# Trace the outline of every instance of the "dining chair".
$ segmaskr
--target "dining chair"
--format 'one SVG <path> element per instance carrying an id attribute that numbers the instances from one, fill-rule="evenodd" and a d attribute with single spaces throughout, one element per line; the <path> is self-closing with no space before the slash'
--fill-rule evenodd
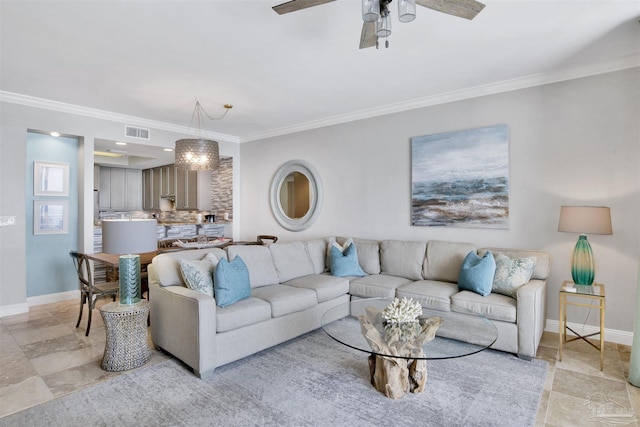
<path id="1" fill-rule="evenodd" d="M 92 313 L 98 298 L 106 296 L 111 296 L 114 302 L 119 289 L 119 281 L 100 283 L 95 283 L 93 276 L 93 267 L 92 263 L 85 254 L 71 251 L 70 255 L 72 259 L 78 275 L 78 280 L 81 297 L 81 301 L 79 315 L 76 326 L 78 329 L 82 317 L 84 304 L 87 303 L 88 309 L 88 318 L 85 336 L 89 335 L 92 317 Z"/>

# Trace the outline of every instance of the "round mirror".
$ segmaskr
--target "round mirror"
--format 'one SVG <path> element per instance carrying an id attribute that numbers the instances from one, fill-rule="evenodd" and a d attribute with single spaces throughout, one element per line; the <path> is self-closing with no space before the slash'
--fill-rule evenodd
<path id="1" fill-rule="evenodd" d="M 292 160 L 281 166 L 276 173 L 271 184 L 270 197 L 272 211 L 279 224 L 290 231 L 301 231 L 311 226 L 319 214 L 323 198 L 322 184 L 316 170 L 307 162 L 300 160 Z"/>

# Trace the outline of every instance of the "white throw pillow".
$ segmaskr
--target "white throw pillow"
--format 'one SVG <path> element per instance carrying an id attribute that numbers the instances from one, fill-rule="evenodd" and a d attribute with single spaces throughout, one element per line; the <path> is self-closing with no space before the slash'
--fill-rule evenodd
<path id="1" fill-rule="evenodd" d="M 213 297 L 213 274 L 215 266 L 218 264 L 218 259 L 212 254 L 208 254 L 200 260 L 179 260 L 180 269 L 184 282 L 188 288 L 201 292 Z"/>
<path id="2" fill-rule="evenodd" d="M 505 255 L 497 253 L 495 256 L 496 269 L 492 286 L 492 292 L 502 294 L 513 298 L 517 298 L 517 290 L 529 281 L 535 268 L 536 258 L 530 257 L 511 259 Z"/>

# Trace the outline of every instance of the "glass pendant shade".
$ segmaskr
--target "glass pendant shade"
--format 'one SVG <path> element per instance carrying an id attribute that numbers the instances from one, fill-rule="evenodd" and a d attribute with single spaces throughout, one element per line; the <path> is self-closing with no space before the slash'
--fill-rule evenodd
<path id="1" fill-rule="evenodd" d="M 211 170 L 217 168 L 219 164 L 219 147 L 216 141 L 199 138 L 200 139 L 180 139 L 175 142 L 175 166 L 189 169 L 190 170 Z"/>
<path id="2" fill-rule="evenodd" d="M 594 280 L 594 263 L 592 250 L 586 235 L 580 235 L 573 252 L 573 256 L 571 268 L 572 272 L 572 277 L 575 284 L 580 285 L 592 285 Z"/>
<path id="3" fill-rule="evenodd" d="M 383 16 L 377 21 L 376 26 L 376 33 L 378 37 L 388 37 L 391 33 L 391 20 L 389 14 Z"/>
<path id="4" fill-rule="evenodd" d="M 362 19 L 366 22 L 376 22 L 380 17 L 380 5 L 379 0 L 362 0 Z"/>
<path id="5" fill-rule="evenodd" d="M 416 5 L 415 0 L 399 0 L 398 5 L 398 15 L 399 21 L 405 23 L 410 22 L 414 20 L 416 15 Z"/>

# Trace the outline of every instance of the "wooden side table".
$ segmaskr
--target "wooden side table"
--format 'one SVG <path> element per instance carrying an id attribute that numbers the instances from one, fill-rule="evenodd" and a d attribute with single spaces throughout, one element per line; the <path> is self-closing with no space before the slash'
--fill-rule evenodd
<path id="1" fill-rule="evenodd" d="M 149 304 L 147 300 L 131 305 L 122 305 L 118 302 L 109 303 L 100 308 L 101 315 L 104 321 L 106 334 L 106 341 L 105 350 L 102 362 L 102 369 L 109 371 L 120 371 L 132 369 L 147 363 L 151 357 L 151 351 L 147 339 L 147 320 L 149 313 Z"/>
<path id="2" fill-rule="evenodd" d="M 559 292 L 559 323 L 560 327 L 559 336 L 559 345 L 558 360 L 562 362 L 562 354 L 563 344 L 569 342 L 581 339 L 593 347 L 600 351 L 600 370 L 603 371 L 604 357 L 604 336 L 605 314 L 605 287 L 603 284 L 583 285 L 575 285 L 570 281 L 564 281 Z M 600 316 L 600 330 L 591 334 L 582 336 L 576 332 L 567 325 L 567 306 L 573 306 L 590 307 L 595 307 L 599 308 Z M 570 301 L 566 298 L 577 297 L 598 301 L 598 305 L 594 305 L 590 303 Z M 585 338 L 599 334 L 600 342 L 598 346 Z M 566 334 L 567 329 L 577 336 L 568 340 Z"/>

